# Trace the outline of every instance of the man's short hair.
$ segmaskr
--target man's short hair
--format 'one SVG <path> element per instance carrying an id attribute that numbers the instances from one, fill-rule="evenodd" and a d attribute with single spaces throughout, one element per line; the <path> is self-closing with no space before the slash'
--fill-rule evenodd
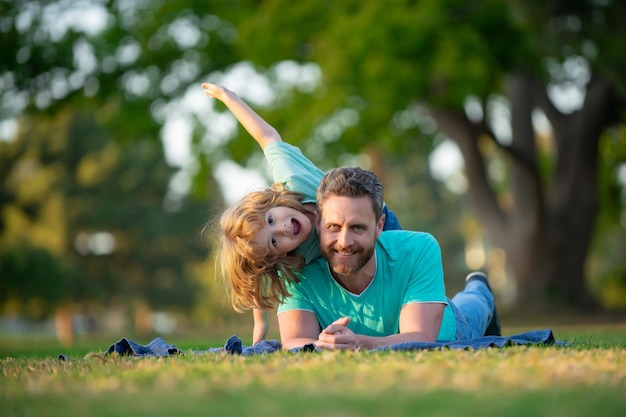
<path id="1" fill-rule="evenodd" d="M 350 197 L 370 197 L 373 205 L 373 209 L 377 221 L 381 218 L 383 211 L 383 187 L 378 177 L 373 172 L 357 167 L 340 167 L 332 170 L 325 174 L 317 190 L 317 200 L 318 208 L 320 212 L 327 198 L 331 195 Z"/>

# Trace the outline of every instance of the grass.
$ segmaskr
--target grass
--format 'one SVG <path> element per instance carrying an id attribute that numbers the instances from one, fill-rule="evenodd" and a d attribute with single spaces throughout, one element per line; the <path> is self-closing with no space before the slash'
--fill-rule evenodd
<path id="1" fill-rule="evenodd" d="M 557 340 L 571 342 L 571 346 L 538 346 L 466 351 L 366 352 L 278 353 L 249 357 L 220 354 L 187 355 L 163 358 L 138 358 L 99 354 L 114 340 L 68 362 L 56 361 L 56 355 L 43 357 L 34 349 L 18 356 L 4 353 L 19 346 L 6 346 L 2 339 L 0 394 L 0 416 L 116 416 L 126 414 L 134 416 L 311 416 L 497 416 L 619 416 L 626 410 L 626 325 L 596 325 L 587 327 L 566 326 L 554 329 Z M 179 341 L 164 338 L 182 349 L 207 348 L 197 340 Z M 520 333 L 526 328 L 505 329 L 505 334 Z M 76 348 L 75 355 L 84 350 L 84 346 Z"/>

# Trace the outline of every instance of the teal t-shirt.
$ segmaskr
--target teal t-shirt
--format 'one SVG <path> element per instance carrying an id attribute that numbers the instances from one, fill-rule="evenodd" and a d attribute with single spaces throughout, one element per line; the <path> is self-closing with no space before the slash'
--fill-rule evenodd
<path id="1" fill-rule="evenodd" d="M 357 295 L 349 292 L 336 282 L 330 273 L 328 265 L 323 257 L 318 258 L 303 268 L 299 283 L 289 283 L 288 288 L 291 295 L 278 307 L 278 314 L 291 310 L 304 310 L 313 312 L 323 329 L 340 317 L 350 317 L 349 328 L 357 334 L 381 337 L 399 333 L 399 318 L 402 307 L 409 303 L 441 303 L 446 305 L 443 318 L 437 340 L 456 340 L 456 321 L 445 292 L 440 248 L 435 238 L 428 233 L 408 231 L 385 231 L 377 241 L 375 251 L 377 263 L 377 271 L 371 283 L 362 293 Z"/>
<path id="2" fill-rule="evenodd" d="M 271 143 L 265 147 L 264 153 L 272 174 L 273 181 L 284 184 L 287 189 L 304 194 L 304 203 L 316 203 L 316 195 L 317 189 L 325 173 L 312 163 L 309 159 L 304 156 L 299 148 L 288 143 L 280 141 Z"/>

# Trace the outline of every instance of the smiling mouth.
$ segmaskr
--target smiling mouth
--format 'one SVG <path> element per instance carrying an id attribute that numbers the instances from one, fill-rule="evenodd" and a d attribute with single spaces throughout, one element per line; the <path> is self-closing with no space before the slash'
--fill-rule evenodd
<path id="1" fill-rule="evenodd" d="M 353 249 L 347 248 L 340 249 L 334 248 L 334 252 L 338 255 L 344 257 L 348 257 L 356 254 L 358 252 L 357 251 Z"/>
<path id="2" fill-rule="evenodd" d="M 301 230 L 301 225 L 297 220 L 293 219 L 292 220 L 292 229 L 293 235 L 294 237 L 299 235 Z"/>

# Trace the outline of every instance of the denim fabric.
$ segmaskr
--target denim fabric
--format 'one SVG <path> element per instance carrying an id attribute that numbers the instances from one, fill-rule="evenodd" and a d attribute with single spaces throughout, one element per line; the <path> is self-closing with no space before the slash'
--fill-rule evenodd
<path id="1" fill-rule="evenodd" d="M 477 338 L 453 341 L 423 342 L 408 342 L 375 349 L 376 350 L 390 350 L 394 351 L 409 350 L 432 350 L 455 349 L 463 350 L 493 348 L 501 348 L 519 345 L 567 345 L 563 342 L 556 342 L 552 330 L 548 329 L 543 330 L 536 330 L 509 336 L 483 336 Z"/>
<path id="2" fill-rule="evenodd" d="M 246 356 L 247 355 L 251 355 L 268 353 L 272 353 L 276 351 L 281 350 L 282 345 L 279 341 L 275 340 L 264 340 L 253 345 L 243 348 L 242 355 Z"/>
<path id="3" fill-rule="evenodd" d="M 461 292 L 457 293 L 452 299 L 450 305 L 455 314 L 457 327 L 456 340 L 462 340 L 479 338 L 484 335 L 494 310 L 494 296 L 486 285 L 482 282 L 478 280 L 472 280 L 466 284 L 465 289 Z"/>
<path id="4" fill-rule="evenodd" d="M 242 354 L 243 348 L 242 342 L 235 334 L 228 339 L 223 347 L 215 348 L 210 348 L 206 350 L 192 351 L 192 353 L 220 353 L 225 352 L 231 354 Z"/>
<path id="5" fill-rule="evenodd" d="M 123 338 L 109 347 L 106 353 L 109 354 L 115 352 L 121 355 L 138 356 L 168 356 L 183 353 L 173 345 L 169 345 L 160 337 L 153 339 L 148 345 L 140 345 L 127 338 Z"/>
<path id="6" fill-rule="evenodd" d="M 244 356 L 267 353 L 271 353 L 277 350 L 280 350 L 282 346 L 280 342 L 275 340 L 264 340 L 253 345 L 249 346 L 243 346 L 242 342 L 235 334 L 228 339 L 223 348 L 210 348 L 206 350 L 194 351 L 191 353 L 217 353 L 226 352 L 230 354 L 236 354 Z"/>
<path id="7" fill-rule="evenodd" d="M 566 343 L 555 341 L 552 331 L 547 329 L 545 330 L 536 330 L 510 336 L 486 336 L 470 339 L 454 341 L 442 341 L 430 343 L 424 342 L 407 342 L 379 348 L 374 350 L 389 350 L 393 351 L 410 350 L 474 349 L 480 349 L 496 347 L 502 348 L 517 345 L 529 345 L 533 344 L 552 345 L 567 345 Z M 143 357 L 154 356 L 171 356 L 185 353 L 174 346 L 166 343 L 162 338 L 158 337 L 146 345 L 140 345 L 125 337 L 109 347 L 107 354 L 115 352 L 122 355 Z M 191 351 L 192 354 L 222 353 L 245 355 L 269 354 L 280 350 L 282 346 L 280 342 L 275 340 L 265 340 L 251 346 L 243 346 L 241 340 L 234 334 L 228 339 L 223 347 L 204 350 Z M 301 347 L 293 348 L 288 351 L 292 352 L 318 352 L 322 350 L 314 344 L 308 344 Z M 70 361 L 69 357 L 64 354 L 58 354 L 58 361 Z"/>
<path id="8" fill-rule="evenodd" d="M 402 230 L 402 228 L 394 212 L 388 209 L 389 208 L 385 205 L 384 204 L 383 210 L 383 214 L 385 214 L 385 222 L 383 226 L 383 231 L 388 230 Z"/>
<path id="9" fill-rule="evenodd" d="M 123 338 L 109 347 L 106 353 L 109 354 L 115 352 L 121 355 L 136 356 L 168 356 L 186 353 L 180 350 L 176 346 L 168 344 L 160 337 L 153 339 L 148 345 L 140 345 L 133 341 L 127 338 Z M 242 341 L 236 335 L 232 335 L 226 342 L 223 347 L 191 351 L 192 354 L 215 353 L 224 353 L 242 355 L 249 355 L 266 353 L 270 353 L 281 349 L 282 346 L 280 342 L 275 340 L 265 340 L 251 346 L 243 346 Z M 68 358 L 60 358 L 65 355 L 59 355 L 59 359 L 63 360 Z"/>
<path id="10" fill-rule="evenodd" d="M 550 345 L 554 344 L 561 345 L 565 345 L 565 343 L 555 341 L 552 330 L 547 329 L 543 330 L 536 330 L 510 336 L 483 336 L 470 339 L 451 341 L 425 342 L 409 342 L 396 344 L 373 349 L 377 351 L 389 350 L 393 351 L 412 350 L 431 350 L 454 349 L 480 349 L 497 347 L 500 348 L 518 345 L 529 345 L 533 344 Z M 304 346 L 290 349 L 291 352 L 302 352 L 321 351 L 321 349 L 312 343 Z"/>

